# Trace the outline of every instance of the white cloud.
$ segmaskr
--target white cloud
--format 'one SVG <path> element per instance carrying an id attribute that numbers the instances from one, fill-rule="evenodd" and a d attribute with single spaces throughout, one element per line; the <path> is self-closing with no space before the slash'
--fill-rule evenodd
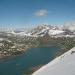
<path id="1" fill-rule="evenodd" d="M 71 22 L 67 22 L 64 24 L 65 28 L 66 29 L 67 29 L 73 32 L 74 30 L 75 32 L 75 21 L 69 21 Z"/>
<path id="2" fill-rule="evenodd" d="M 39 10 L 35 12 L 34 15 L 38 17 L 43 17 L 48 15 L 48 11 L 46 10 Z"/>

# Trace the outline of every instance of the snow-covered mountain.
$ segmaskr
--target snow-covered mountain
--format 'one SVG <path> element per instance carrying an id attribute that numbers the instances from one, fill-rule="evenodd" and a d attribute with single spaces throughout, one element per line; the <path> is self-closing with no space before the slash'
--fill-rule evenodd
<path id="1" fill-rule="evenodd" d="M 46 34 L 53 37 L 75 37 L 75 25 L 67 25 L 59 26 L 45 25 L 41 25 L 37 26 L 37 27 L 32 29 L 32 30 L 26 32 L 24 31 L 17 31 L 15 32 L 14 30 L 5 32 L 0 32 L 0 35 L 5 35 L 10 36 L 14 35 L 12 36 L 21 36 L 34 37 L 42 37 L 46 35 Z"/>
<path id="2" fill-rule="evenodd" d="M 57 37 L 72 37 L 70 36 L 75 37 L 75 28 L 71 26 L 72 27 L 68 26 L 70 27 L 66 26 L 64 28 L 64 24 L 63 26 L 59 26 L 45 25 L 41 25 L 35 28 L 30 32 L 29 32 L 31 36 L 35 36 L 33 37 L 37 36 L 35 37 L 44 36 L 47 34 L 49 34 L 47 35 L 54 37 L 52 36 Z M 74 24 L 73 26 L 75 26 Z"/>

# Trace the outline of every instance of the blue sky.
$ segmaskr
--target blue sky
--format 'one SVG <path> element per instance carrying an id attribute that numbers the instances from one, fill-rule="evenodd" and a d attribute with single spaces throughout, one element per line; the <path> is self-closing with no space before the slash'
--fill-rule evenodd
<path id="1" fill-rule="evenodd" d="M 12 27 L 16 28 L 17 27 L 22 27 L 20 28 L 33 25 L 34 26 L 38 24 L 44 24 L 42 23 L 53 24 L 64 24 L 64 22 L 66 22 L 70 21 L 75 20 L 75 0 L 0 0 L 0 27 Z"/>

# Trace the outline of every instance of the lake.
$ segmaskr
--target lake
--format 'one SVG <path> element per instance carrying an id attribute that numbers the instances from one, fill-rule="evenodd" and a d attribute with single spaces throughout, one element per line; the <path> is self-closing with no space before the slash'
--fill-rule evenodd
<path id="1" fill-rule="evenodd" d="M 60 49 L 57 47 L 42 47 L 38 48 L 32 48 L 28 50 L 27 51 L 27 52 L 22 55 L 17 56 L 3 61 L 0 61 L 0 75 L 24 75 L 24 73 L 25 73 L 31 69 L 33 68 L 31 67 L 35 67 L 40 65 L 44 65 L 51 61 L 55 56 L 56 52 Z"/>

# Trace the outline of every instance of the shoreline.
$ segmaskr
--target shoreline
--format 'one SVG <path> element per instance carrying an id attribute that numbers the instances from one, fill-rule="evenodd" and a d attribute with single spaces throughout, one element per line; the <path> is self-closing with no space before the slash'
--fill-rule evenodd
<path id="1" fill-rule="evenodd" d="M 75 47 L 72 48 L 68 51 L 58 57 L 54 59 L 50 62 L 42 67 L 38 70 L 33 73 L 32 75 L 43 75 L 43 71 L 44 73 L 46 71 L 46 73 L 48 68 L 52 68 L 52 66 L 57 64 L 57 63 L 61 61 L 59 60 L 63 60 L 61 59 L 68 56 L 72 53 L 73 49 L 75 52 Z M 44 75 L 45 75 L 46 74 L 44 74 Z"/>
<path id="2" fill-rule="evenodd" d="M 16 56 L 19 56 L 25 54 L 28 50 L 32 48 L 37 48 L 37 47 L 40 48 L 40 47 L 56 47 L 52 45 L 52 46 L 35 46 L 35 47 L 33 46 L 33 47 L 30 47 L 24 50 L 24 51 L 16 51 L 21 53 L 18 54 L 13 53 L 13 54 L 0 54 L 0 60 L 8 59 L 8 58 L 16 57 Z M 56 46 L 57 47 L 57 46 Z"/>

